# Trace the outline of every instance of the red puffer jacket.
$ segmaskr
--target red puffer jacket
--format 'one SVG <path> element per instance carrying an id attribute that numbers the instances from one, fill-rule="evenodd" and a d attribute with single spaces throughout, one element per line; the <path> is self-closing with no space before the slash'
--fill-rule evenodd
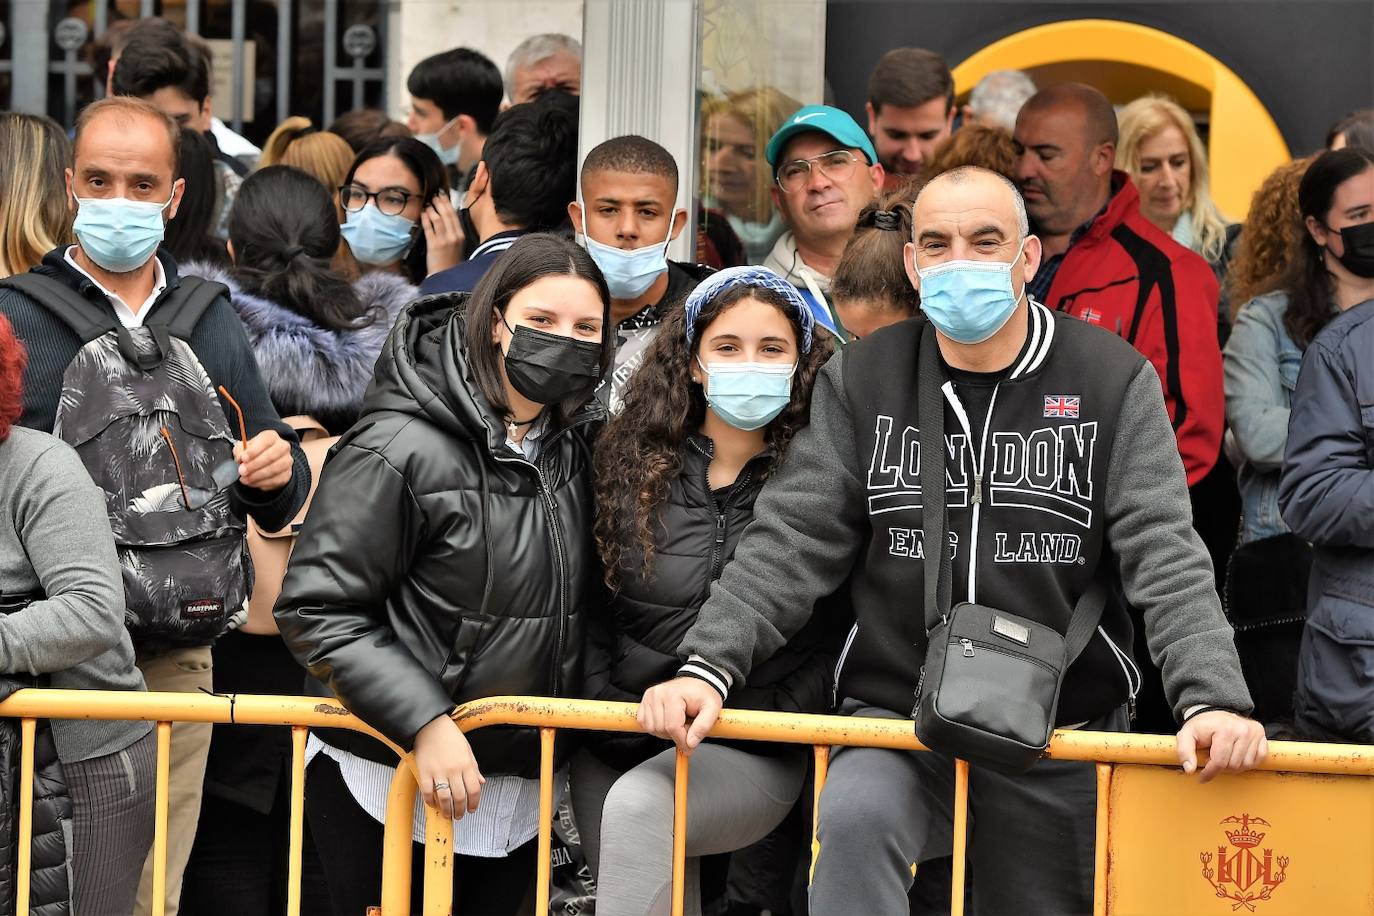
<path id="1" fill-rule="evenodd" d="M 1138 192 L 1125 173 L 1116 172 L 1112 186 L 1119 187 L 1104 212 L 1066 253 L 1043 304 L 1118 333 L 1153 363 L 1162 381 L 1164 397 L 1191 487 L 1215 466 L 1223 434 L 1224 404 L 1221 355 L 1216 330 L 1219 285 L 1210 267 L 1201 257 L 1175 242 L 1140 214 Z"/>

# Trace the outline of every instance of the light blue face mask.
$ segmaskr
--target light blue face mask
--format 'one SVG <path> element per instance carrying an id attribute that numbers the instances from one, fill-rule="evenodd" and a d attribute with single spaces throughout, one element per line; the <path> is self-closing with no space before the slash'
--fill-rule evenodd
<path id="1" fill-rule="evenodd" d="M 437 155 L 442 163 L 447 166 L 454 165 L 458 162 L 461 143 L 456 141 L 452 147 L 442 147 L 438 136 L 450 128 L 458 119 L 461 115 L 452 119 L 435 132 L 415 135 L 414 138 L 432 149 Z"/>
<path id="2" fill-rule="evenodd" d="M 779 415 L 791 400 L 791 381 L 797 365 L 752 362 L 704 364 L 698 357 L 698 363 L 707 374 L 705 396 L 708 404 L 716 415 L 735 428 L 750 431 L 763 427 Z"/>
<path id="3" fill-rule="evenodd" d="M 955 260 L 917 271 L 920 281 L 920 307 L 940 333 L 954 341 L 965 344 L 977 344 L 989 339 L 1004 326 L 1021 300 L 1012 287 L 1011 271 L 1021 256 L 1025 243 L 1024 238 L 1012 262 L 968 260 Z"/>
<path id="4" fill-rule="evenodd" d="M 612 297 L 621 300 L 633 300 L 643 295 L 653 284 L 657 278 L 668 270 L 667 257 L 667 248 L 672 236 L 674 218 L 670 216 L 668 233 L 663 242 L 631 250 L 622 249 L 598 242 L 590 237 L 586 230 L 585 207 L 583 203 L 582 235 L 584 247 L 602 272 Z"/>
<path id="5" fill-rule="evenodd" d="M 72 229 L 83 251 L 99 267 L 112 273 L 126 273 L 140 268 L 150 260 L 163 240 L 165 229 L 163 213 L 172 201 L 170 197 L 165 203 L 132 201 L 122 198 L 75 198 L 78 208 Z"/>
<path id="6" fill-rule="evenodd" d="M 361 211 L 347 211 L 345 224 L 341 228 L 341 232 L 356 259 L 363 264 L 371 266 L 387 265 L 398 261 L 407 253 L 414 239 L 416 222 L 397 215 L 385 215 L 370 201 Z"/>

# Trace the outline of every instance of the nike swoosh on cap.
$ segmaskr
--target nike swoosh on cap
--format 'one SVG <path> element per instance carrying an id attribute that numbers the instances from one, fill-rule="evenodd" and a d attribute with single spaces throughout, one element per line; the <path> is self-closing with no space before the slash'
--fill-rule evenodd
<path id="1" fill-rule="evenodd" d="M 792 123 L 801 123 L 815 117 L 822 116 L 825 112 L 814 112 L 803 116 L 797 116 Z"/>

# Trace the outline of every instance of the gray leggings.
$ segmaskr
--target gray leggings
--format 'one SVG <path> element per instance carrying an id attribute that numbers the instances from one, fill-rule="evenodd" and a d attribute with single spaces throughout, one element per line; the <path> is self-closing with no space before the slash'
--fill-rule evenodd
<path id="1" fill-rule="evenodd" d="M 571 763 L 571 787 L 573 809 L 585 853 L 598 882 L 596 911 L 599 916 L 666 914 L 670 912 L 673 793 L 675 753 L 670 749 L 623 774 L 583 750 Z M 701 745 L 690 758 L 685 914 L 699 916 L 701 909 L 696 857 L 734 851 L 761 840 L 783 820 L 799 796 L 806 773 L 806 757 L 798 753 L 771 757 L 709 743 Z"/>

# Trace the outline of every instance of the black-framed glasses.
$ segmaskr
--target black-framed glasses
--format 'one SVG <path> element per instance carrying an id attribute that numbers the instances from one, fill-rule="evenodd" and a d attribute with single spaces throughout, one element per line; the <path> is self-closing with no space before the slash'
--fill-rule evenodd
<path id="1" fill-rule="evenodd" d="M 374 200 L 379 211 L 385 215 L 394 216 L 400 215 L 405 209 L 410 199 L 421 196 L 398 188 L 386 188 L 377 192 L 370 192 L 361 186 L 350 184 L 338 188 L 340 203 L 346 211 L 355 212 L 362 211 L 370 199 Z"/>
<path id="2" fill-rule="evenodd" d="M 159 432 L 172 454 L 184 507 L 191 512 L 204 507 L 220 493 L 232 486 L 239 478 L 239 464 L 232 456 L 216 466 L 210 473 L 215 487 L 209 488 L 187 485 L 180 457 L 167 427 L 162 427 Z M 218 391 L 233 408 L 237 417 L 241 444 L 246 448 L 246 426 L 242 409 L 223 386 L 219 386 Z"/>
<path id="3" fill-rule="evenodd" d="M 809 182 L 812 168 L 818 168 L 821 174 L 833 181 L 843 181 L 852 174 L 857 163 L 857 158 L 850 150 L 838 149 L 813 157 L 785 162 L 777 169 L 775 179 L 780 188 L 787 193 L 794 193 L 803 189 Z"/>

